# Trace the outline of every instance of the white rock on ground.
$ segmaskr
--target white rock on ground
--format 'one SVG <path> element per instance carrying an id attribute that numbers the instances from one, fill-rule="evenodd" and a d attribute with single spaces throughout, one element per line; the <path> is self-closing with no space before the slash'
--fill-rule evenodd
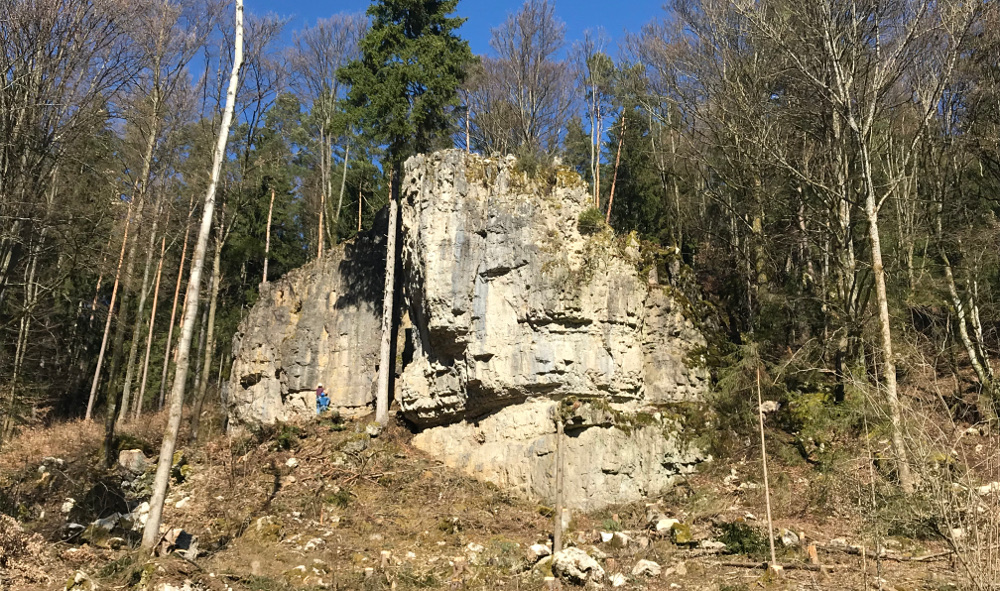
<path id="1" fill-rule="evenodd" d="M 119 452 L 118 464 L 135 474 L 141 474 L 151 465 L 149 460 L 148 460 L 141 449 L 133 449 L 131 450 L 123 450 Z"/>
<path id="2" fill-rule="evenodd" d="M 626 548 L 633 543 L 632 538 L 626 534 L 622 532 L 615 532 L 611 541 L 611 546 L 614 548 L 622 549 Z"/>
<path id="3" fill-rule="evenodd" d="M 610 582 L 612 587 L 620 587 L 624 586 L 627 582 L 626 576 L 621 573 L 616 573 L 610 576 Z"/>
<path id="4" fill-rule="evenodd" d="M 646 576 L 655 577 L 660 575 L 662 569 L 658 563 L 648 560 L 643 559 L 638 561 L 632 570 L 633 576 Z"/>
<path id="5" fill-rule="evenodd" d="M 981 486 L 977 488 L 977 492 L 981 495 L 988 495 L 993 494 L 1000 493 L 1000 482 L 995 481 L 988 484 Z"/>
<path id="6" fill-rule="evenodd" d="M 797 547 L 800 543 L 800 536 L 793 531 L 786 529 L 781 529 L 779 533 L 781 544 L 786 547 Z"/>
<path id="7" fill-rule="evenodd" d="M 682 523 L 678 520 L 673 518 L 660 518 L 655 524 L 655 531 L 660 534 L 665 535 L 669 535 L 674 526 Z"/>
<path id="8" fill-rule="evenodd" d="M 605 572 L 596 560 L 579 548 L 572 547 L 561 550 L 553 555 L 552 570 L 554 574 L 571 582 L 579 584 L 583 584 L 589 581 L 599 582 L 604 578 Z"/>
<path id="9" fill-rule="evenodd" d="M 551 555 L 551 550 L 547 545 L 539 544 L 533 544 L 528 547 L 526 554 L 527 560 L 533 564 L 545 557 Z"/>

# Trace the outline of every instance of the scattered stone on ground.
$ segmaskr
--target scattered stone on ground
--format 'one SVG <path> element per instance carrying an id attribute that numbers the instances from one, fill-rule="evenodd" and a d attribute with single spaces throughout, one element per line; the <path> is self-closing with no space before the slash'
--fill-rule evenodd
<path id="1" fill-rule="evenodd" d="M 660 575 L 662 569 L 660 565 L 653 561 L 643 559 L 638 561 L 632 570 L 632 576 L 644 576 L 655 577 Z"/>
<path id="2" fill-rule="evenodd" d="M 561 550 L 553 555 L 552 570 L 555 575 L 577 584 L 583 584 L 589 581 L 599 582 L 605 577 L 605 572 L 598 562 L 581 549 L 573 547 Z"/>
<path id="3" fill-rule="evenodd" d="M 151 462 L 146 457 L 143 451 L 139 449 L 132 449 L 119 451 L 118 464 L 134 474 L 140 474 L 144 472 L 151 466 Z"/>

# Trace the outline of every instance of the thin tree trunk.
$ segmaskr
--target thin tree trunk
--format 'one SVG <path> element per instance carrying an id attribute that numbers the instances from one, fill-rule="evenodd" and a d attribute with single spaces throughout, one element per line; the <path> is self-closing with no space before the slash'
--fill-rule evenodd
<path id="1" fill-rule="evenodd" d="M 116 403 L 115 411 L 121 411 L 120 416 L 123 420 L 127 415 L 133 373 L 143 319 L 143 315 L 147 294 L 152 255 L 159 216 L 157 212 L 154 216 L 145 262 L 143 279 L 141 287 L 139 304 L 133 329 L 132 342 L 126 368 L 126 374 L 121 404 Z M 142 223 L 142 214 L 150 178 L 153 154 L 159 129 L 158 106 L 158 90 L 154 89 L 152 95 L 153 99 L 151 123 L 151 127 L 144 154 L 141 175 L 138 180 L 137 193 L 138 197 L 137 224 Z M 129 251 L 128 269 L 126 273 L 126 289 L 131 287 L 131 272 L 138 246 L 138 233 Z M 108 442 L 113 438 L 113 432 L 107 435 Z M 123 293 L 123 301 L 127 294 Z M 141 229 L 141 224 L 137 229 Z"/>
<path id="2" fill-rule="evenodd" d="M 327 176 L 326 163 L 326 157 L 325 153 L 321 157 L 320 163 L 321 165 L 321 195 L 318 219 L 317 246 L 317 259 L 322 259 L 323 255 L 325 238 L 324 231 L 324 217 L 326 201 L 326 189 L 327 185 L 326 180 Z M 320 135 L 322 147 L 324 151 L 328 151 L 329 148 L 325 140 L 325 135 L 322 129 Z"/>
<path id="3" fill-rule="evenodd" d="M 90 310 L 90 316 L 88 322 L 92 323 L 93 322 L 100 290 L 103 280 L 103 273 L 107 259 L 108 254 L 107 249 L 111 246 L 112 237 L 109 236 L 109 240 L 103 251 L 99 275 L 95 289 L 95 295 Z"/>
<path id="4" fill-rule="evenodd" d="M 273 208 L 275 197 L 275 191 L 272 187 L 268 214 L 266 232 L 265 253 L 263 269 L 263 283 L 268 283 L 268 268 L 270 244 L 271 229 Z"/>
<path id="5" fill-rule="evenodd" d="M 223 245 L 223 228 L 220 224 L 217 230 L 211 285 L 211 296 L 208 312 L 207 331 L 201 375 L 201 379 L 198 383 L 195 405 L 192 414 L 190 430 L 192 439 L 197 441 L 199 437 L 200 418 L 206 394 L 215 342 L 214 329 L 220 283 L 221 265 L 221 253 Z"/>
<path id="6" fill-rule="evenodd" d="M 202 220 L 196 245 L 187 289 L 189 304 L 183 319 L 176 372 L 170 399 L 169 416 L 160 451 L 150 504 L 150 512 L 143 533 L 142 548 L 149 553 L 159 541 L 162 516 L 176 442 L 182 418 L 184 391 L 189 361 L 188 356 L 197 313 L 201 275 L 215 208 L 215 195 L 233 114 L 239 71 L 243 61 L 243 0 L 235 0 L 236 25 L 234 45 L 234 60 L 218 142 L 214 154 L 211 180 L 206 194 Z"/>
<path id="7" fill-rule="evenodd" d="M 594 208 L 599 207 L 599 197 L 597 181 L 598 177 L 597 171 L 599 156 L 597 149 L 598 138 L 597 135 L 597 120 L 598 116 L 596 100 L 596 86 L 592 86 L 592 93 L 590 113 L 591 117 L 591 121 L 590 164 L 592 176 L 594 195 Z"/>
<path id="8" fill-rule="evenodd" d="M 872 177 L 870 156 L 863 137 L 861 138 L 862 162 L 866 190 L 865 209 L 868 220 L 869 239 L 871 251 L 872 267 L 875 283 L 881 342 L 884 357 L 883 372 L 892 430 L 891 439 L 896 457 L 896 464 L 901 487 L 905 494 L 911 494 L 914 490 L 914 481 L 911 473 L 906 449 L 902 434 L 902 411 L 897 388 L 895 359 L 893 355 L 890 320 L 884 267 L 882 257 L 874 182 Z"/>
<path id="9" fill-rule="evenodd" d="M 337 206 L 333 223 L 339 226 L 341 212 L 342 208 L 344 193 L 346 185 L 346 180 L 350 146 L 345 143 L 345 153 L 343 167 L 342 179 Z"/>
<path id="10" fill-rule="evenodd" d="M 118 324 L 116 328 L 111 361 L 108 376 L 108 384 L 106 398 L 108 405 L 105 421 L 105 431 L 104 448 L 105 466 L 110 467 L 114 464 L 113 449 L 114 430 L 120 410 L 122 394 L 118 377 L 118 371 L 125 337 L 129 290 L 128 281 L 132 266 L 130 260 L 126 272 L 126 284 L 123 289 L 122 299 Z"/>
<path id="11" fill-rule="evenodd" d="M 762 467 L 765 493 L 766 515 L 767 519 L 771 561 L 771 565 L 777 566 L 774 537 L 769 485 L 769 480 L 764 425 L 764 415 L 762 405 L 762 400 L 760 378 L 760 370 L 758 366 L 756 373 L 756 379 L 758 406 L 759 427 L 761 444 Z"/>
<path id="12" fill-rule="evenodd" d="M 359 191 L 358 214 L 358 223 L 357 230 L 359 234 L 362 229 L 362 211 L 363 197 L 361 188 L 359 186 Z"/>
<path id="13" fill-rule="evenodd" d="M 397 189 L 396 178 L 399 166 L 394 163 L 390 172 L 389 219 L 385 272 L 380 359 L 377 382 L 376 413 L 376 421 L 384 425 L 388 422 L 389 390 L 391 363 L 392 320 L 394 292 L 395 249 L 397 226 Z"/>
<path id="14" fill-rule="evenodd" d="M 32 251 L 31 262 L 26 271 L 25 292 L 25 300 L 19 326 L 19 330 L 10 385 L 10 391 L 7 411 L 4 422 L 0 427 L 0 443 L 10 436 L 13 430 L 17 396 L 16 391 L 16 386 L 24 358 L 31 321 L 31 314 L 36 300 L 37 286 L 35 282 L 38 254 L 38 244 Z"/>
<path id="15" fill-rule="evenodd" d="M 994 378 L 981 361 L 980 355 L 970 336 L 967 328 L 968 316 L 964 303 L 957 290 L 950 261 L 942 247 L 940 255 L 945 272 L 946 283 L 955 310 L 958 333 L 974 370 L 986 395 L 979 401 L 979 411 L 986 419 L 993 420 L 997 417 L 994 408 Z"/>
<path id="16" fill-rule="evenodd" d="M 163 357 L 163 363 L 159 393 L 158 409 L 162 410 L 164 404 L 168 372 L 171 356 L 172 339 L 175 323 L 175 319 L 185 263 L 190 231 L 190 221 L 194 210 L 192 198 L 192 206 L 189 210 L 189 212 L 185 226 L 185 233 L 175 289 L 172 306 L 167 338 L 165 345 Z"/>
<path id="17" fill-rule="evenodd" d="M 204 354 L 204 350 L 206 333 L 208 316 L 208 311 L 206 308 L 202 313 L 199 332 L 199 336 L 196 348 L 195 353 L 192 357 L 196 360 L 196 369 L 194 377 L 193 384 L 196 390 L 201 380 L 202 374 L 200 365 L 197 365 L 197 359 Z"/>
<path id="18" fill-rule="evenodd" d="M 154 217 L 147 250 L 142 283 L 139 296 L 139 303 L 133 328 L 132 339 L 126 370 L 121 409 L 119 421 L 126 420 L 128 413 L 132 392 L 132 385 L 144 317 L 145 307 L 148 296 L 150 274 L 156 235 L 158 228 L 159 212 Z"/>
<path id="19" fill-rule="evenodd" d="M 626 127 L 626 118 L 623 112 L 619 143 L 617 151 L 615 164 L 606 217 L 606 223 L 610 224 L 610 219 L 614 195 L 618 169 L 619 168 L 620 158 Z"/>
<path id="20" fill-rule="evenodd" d="M 553 532 L 553 554 L 562 550 L 563 494 L 563 481 L 564 475 L 563 456 L 564 422 L 561 415 L 561 405 L 557 402 L 556 413 L 556 428 L 555 473 L 555 514 Z"/>
<path id="21" fill-rule="evenodd" d="M 594 179 L 595 201 L 595 208 L 600 209 L 600 151 L 598 147 L 596 150 L 596 160 L 594 164 Z M 600 142 L 601 128 L 600 119 L 598 116 L 598 123 L 597 138 L 595 142 Z"/>
<path id="22" fill-rule="evenodd" d="M 158 304 L 159 295 L 163 264 L 165 256 L 166 236 L 166 231 L 161 240 L 161 250 L 156 275 L 154 290 L 154 296 L 150 314 L 149 325 L 140 388 L 136 397 L 133 403 L 134 413 L 134 418 L 138 419 L 141 413 L 142 403 L 145 397 L 154 328 Z"/>
<path id="23" fill-rule="evenodd" d="M 122 244 L 110 301 L 103 336 L 87 406 L 85 420 L 91 420 L 92 412 L 96 397 L 97 388 L 100 382 L 101 368 L 105 354 L 113 316 L 114 305 L 116 301 L 123 263 L 127 247 L 129 228 L 131 220 L 132 200 L 127 207 Z"/>

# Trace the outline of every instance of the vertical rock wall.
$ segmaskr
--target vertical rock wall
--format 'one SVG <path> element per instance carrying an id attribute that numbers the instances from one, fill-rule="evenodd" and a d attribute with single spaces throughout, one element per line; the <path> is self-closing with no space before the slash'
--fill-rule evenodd
<path id="1" fill-rule="evenodd" d="M 587 509 L 634 500 L 659 491 L 702 459 L 682 441 L 683 424 L 661 418 L 660 405 L 698 400 L 706 387 L 706 373 L 685 363 L 690 351 L 705 341 L 667 289 L 641 273 L 638 244 L 605 230 L 587 237 L 578 231 L 579 214 L 592 204 L 589 191 L 576 174 L 562 168 L 529 177 L 512 158 L 487 159 L 451 150 L 408 159 L 401 189 L 403 314 L 412 324 L 395 396 L 405 419 L 418 430 L 414 443 L 452 466 L 534 497 L 551 497 L 555 438 L 554 408 L 562 401 L 576 401 L 574 408 L 591 409 L 566 426 L 566 504 Z M 228 393 L 231 417 L 244 423 L 270 423 L 313 414 L 315 384 L 324 382 L 336 408 L 359 412 L 373 401 L 379 344 L 385 242 L 372 233 L 271 284 L 241 326 L 234 343 L 235 360 Z"/>
<path id="2" fill-rule="evenodd" d="M 330 250 L 322 260 L 312 262 L 261 288 L 260 300 L 241 323 L 233 342 L 234 361 L 228 391 L 227 403 L 231 417 L 240 423 L 267 424 L 315 415 L 315 389 L 322 382 L 331 399 L 331 407 L 349 415 L 363 412 L 374 396 L 374 383 L 378 365 L 381 324 L 381 304 L 384 280 L 385 240 L 383 227 L 381 233 L 374 232 Z"/>
<path id="3" fill-rule="evenodd" d="M 400 403 L 408 418 L 419 425 L 434 425 L 473 417 L 535 397 L 594 396 L 621 403 L 661 403 L 696 399 L 704 387 L 704 372 L 686 367 L 685 358 L 690 349 L 705 340 L 662 289 L 640 276 L 636 246 L 622 245 L 607 232 L 585 237 L 577 229 L 579 214 L 591 204 L 589 192 L 576 174 L 559 168 L 549 177 L 531 179 L 510 159 L 484 159 L 452 150 L 409 159 L 403 186 L 402 221 L 406 284 L 412 322 L 414 360 L 403 372 Z"/>

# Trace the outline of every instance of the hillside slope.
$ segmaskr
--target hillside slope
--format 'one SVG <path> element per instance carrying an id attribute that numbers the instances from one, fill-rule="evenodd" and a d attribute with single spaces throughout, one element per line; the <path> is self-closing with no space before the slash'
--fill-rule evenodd
<path id="1" fill-rule="evenodd" d="M 410 446 L 410 432 L 394 424 L 373 438 L 366 430 L 368 423 L 324 419 L 295 426 L 284 425 L 259 435 L 232 438 L 217 436 L 202 446 L 183 449 L 163 520 L 171 528 L 181 528 L 195 537 L 196 552 L 173 551 L 144 563 L 132 548 L 138 538 L 125 519 L 108 536 L 72 527 L 141 507 L 147 471 L 99 470 L 97 426 L 71 422 L 24 436 L 0 455 L 2 510 L 16 514 L 26 533 L 0 538 L 0 580 L 11 589 L 86 589 L 92 583 L 104 588 L 135 589 L 289 590 L 294 589 L 543 589 L 552 564 L 534 560 L 551 533 L 551 510 L 455 472 Z M 754 463 L 729 465 L 717 462 L 713 469 L 692 478 L 657 500 L 572 516 L 565 539 L 597 559 L 604 572 L 603 585 L 637 589 L 751 589 L 761 584 L 773 589 L 862 589 L 882 580 L 883 589 L 946 589 L 957 575 L 941 543 L 898 537 L 887 541 L 884 560 L 851 546 L 864 534 L 845 475 L 817 475 L 812 469 L 779 465 L 773 469 L 781 491 L 774 498 L 777 526 L 805 538 L 778 551 L 788 571 L 780 580 L 770 581 L 755 565 L 766 558 L 761 489 L 756 483 Z M 151 449 L 161 417 L 127 428 L 122 446 Z M 807 544 L 817 544 L 825 570 L 808 565 Z M 659 575 L 637 574 L 641 560 L 656 562 Z M 9 547 L 22 547 L 32 531 L 38 534 L 24 552 Z M 667 530 L 668 518 L 682 524 Z M 178 545 L 191 545 L 182 534 Z"/>

